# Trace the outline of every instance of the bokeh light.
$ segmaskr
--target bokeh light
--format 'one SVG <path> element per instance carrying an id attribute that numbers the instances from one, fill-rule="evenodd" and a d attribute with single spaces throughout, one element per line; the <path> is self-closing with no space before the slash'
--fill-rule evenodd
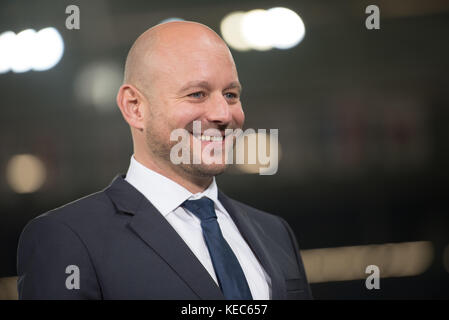
<path id="1" fill-rule="evenodd" d="M 1 34 L 0 35 L 0 73 L 5 73 L 9 71 L 10 71 L 13 57 L 14 55 L 13 49 L 15 45 L 14 44 L 16 36 L 14 32 L 10 31 L 7 31 Z"/>
<path id="2" fill-rule="evenodd" d="M 262 51 L 268 50 L 272 48 L 272 27 L 273 27 L 270 23 L 270 17 L 268 11 L 259 9 L 249 11 L 245 14 L 242 20 L 241 27 L 241 32 L 247 43 L 254 49 Z"/>
<path id="3" fill-rule="evenodd" d="M 38 71 L 42 71 L 47 70 L 53 67 L 59 62 L 63 55 L 64 51 L 64 42 L 62 37 L 58 31 L 52 27 L 48 27 L 37 32 L 32 29 L 27 29 L 22 31 L 17 34 L 11 31 L 6 31 L 0 35 L 0 73 L 4 73 L 11 71 L 18 73 L 26 72 L 31 70 Z"/>
<path id="4" fill-rule="evenodd" d="M 259 9 L 251 10 L 247 12 L 233 12 L 225 16 L 222 20 L 220 28 L 223 38 L 228 44 L 232 48 L 239 51 L 246 51 L 252 49 L 261 51 L 265 51 L 273 48 L 282 49 L 290 49 L 297 45 L 303 40 L 305 33 L 305 26 L 302 20 L 298 14 L 290 9 L 280 7 L 276 7 L 268 10 Z"/>
<path id="5" fill-rule="evenodd" d="M 251 49 L 251 47 L 243 36 L 241 31 L 242 25 L 241 27 L 243 17 L 245 16 L 245 12 L 238 11 L 240 12 L 233 12 L 224 17 L 221 23 L 220 29 L 224 40 L 226 41 L 229 46 L 236 50 L 241 51 L 246 51 Z"/>
<path id="6" fill-rule="evenodd" d="M 250 132 L 246 132 L 236 140 L 234 156 L 234 161 L 236 169 L 241 173 L 252 174 L 263 174 L 273 163 L 275 161 L 277 167 L 281 158 L 281 147 L 279 143 L 273 146 L 271 145 L 272 141 L 269 134 L 261 132 Z M 265 145 L 265 150 L 259 149 L 261 145 Z M 261 154 L 264 154 L 263 157 L 265 161 L 262 161 Z M 271 151 L 278 153 L 276 155 L 271 153 Z M 238 160 L 239 155 L 242 157 L 241 160 Z M 269 160 L 267 165 L 266 160 Z"/>
<path id="7" fill-rule="evenodd" d="M 37 191 L 44 183 L 46 179 L 46 169 L 44 163 L 36 156 L 29 154 L 20 154 L 12 157 L 7 164 L 6 173 L 7 181 L 12 190 L 18 193 L 31 193 Z"/>
<path id="8" fill-rule="evenodd" d="M 82 103 L 89 106 L 93 106 L 100 112 L 115 110 L 116 105 L 115 98 L 123 78 L 122 68 L 114 62 L 96 62 L 85 66 L 77 76 L 75 82 L 75 94 L 78 100 Z"/>
<path id="9" fill-rule="evenodd" d="M 303 38 L 305 34 L 305 26 L 301 18 L 293 11 L 289 9 L 285 8 L 278 7 L 267 10 L 268 15 L 270 20 L 271 32 L 272 36 L 271 43 L 272 46 L 279 49 L 288 49 L 293 47 L 297 45 Z"/>
<path id="10" fill-rule="evenodd" d="M 390 243 L 375 245 L 352 246 L 344 247 L 303 250 L 301 252 L 309 282 L 313 283 L 362 279 L 367 277 L 365 270 L 368 265 L 374 265 L 380 268 L 380 278 L 412 276 L 421 274 L 427 270 L 433 262 L 434 256 L 434 247 L 432 243 L 428 241 L 418 241 L 414 242 Z"/>

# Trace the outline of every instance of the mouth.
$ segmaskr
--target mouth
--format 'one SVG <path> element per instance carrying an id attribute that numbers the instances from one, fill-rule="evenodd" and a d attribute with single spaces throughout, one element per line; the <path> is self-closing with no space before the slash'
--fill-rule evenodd
<path id="1" fill-rule="evenodd" d="M 189 130 L 188 132 L 195 138 L 203 142 L 224 142 L 227 138 L 228 136 L 232 134 L 232 132 L 227 132 L 223 130 L 206 130 L 200 133 L 194 132 Z"/>
<path id="2" fill-rule="evenodd" d="M 206 135 L 202 134 L 198 135 L 194 135 L 191 133 L 195 138 L 201 141 L 208 141 L 217 142 L 221 142 L 223 141 L 225 137 L 223 133 L 223 135 Z"/>

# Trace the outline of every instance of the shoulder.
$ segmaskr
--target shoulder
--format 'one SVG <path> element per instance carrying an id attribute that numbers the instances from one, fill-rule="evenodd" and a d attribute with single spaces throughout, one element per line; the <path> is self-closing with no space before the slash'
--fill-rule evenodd
<path id="1" fill-rule="evenodd" d="M 82 224 L 90 221 L 90 222 L 101 219 L 112 212 L 115 212 L 115 208 L 113 203 L 103 190 L 83 197 L 44 213 L 34 218 L 30 223 L 35 222 L 46 221 L 69 225 L 73 225 Z"/>
<path id="2" fill-rule="evenodd" d="M 107 232 L 111 219 L 116 211 L 114 205 L 104 191 L 99 191 L 44 213 L 34 218 L 28 222 L 22 231 L 19 241 L 19 249 L 22 245 L 37 243 L 48 239 L 48 243 L 56 241 L 62 245 L 66 243 L 84 242 L 83 240 L 92 238 L 95 235 L 99 235 Z"/>
<path id="3" fill-rule="evenodd" d="M 17 268 L 19 297 L 23 299 L 53 299 L 57 297 L 64 299 L 87 298 L 96 299 L 100 297 L 98 286 L 89 238 L 86 234 L 98 234 L 98 223 L 88 217 L 95 215 L 100 216 L 105 214 L 107 205 L 102 193 L 96 193 L 47 212 L 31 220 L 24 228 L 19 238 L 17 252 Z M 66 290 L 66 278 L 69 266 L 75 266 L 78 270 L 82 270 L 81 287 L 87 290 Z"/>
<path id="4" fill-rule="evenodd" d="M 25 258 L 32 252 L 41 252 L 45 251 L 67 255 L 70 252 L 81 252 L 86 250 L 92 243 L 92 239 L 99 238 L 107 238 L 111 232 L 111 217 L 115 216 L 116 211 L 112 202 L 104 191 L 99 191 L 49 211 L 38 216 L 29 221 L 23 229 L 20 235 L 18 243 L 18 259 L 23 262 L 29 258 Z"/>

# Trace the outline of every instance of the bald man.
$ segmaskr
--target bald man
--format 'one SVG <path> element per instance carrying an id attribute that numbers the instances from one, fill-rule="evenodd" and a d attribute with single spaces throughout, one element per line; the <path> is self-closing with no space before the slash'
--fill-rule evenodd
<path id="1" fill-rule="evenodd" d="M 227 46 L 217 34 L 206 26 L 192 22 L 170 22 L 150 28 L 136 40 L 129 52 L 125 66 L 124 81 L 117 95 L 117 104 L 131 131 L 134 151 L 126 175 L 118 175 L 106 189 L 46 213 L 32 220 L 21 234 L 18 251 L 19 299 L 227 299 L 236 300 L 291 299 L 310 299 L 311 295 L 295 235 L 282 218 L 250 207 L 228 197 L 218 189 L 215 178 L 227 168 L 224 159 L 228 142 L 235 137 L 225 135 L 226 130 L 243 128 L 244 116 L 240 100 L 241 86 L 232 56 Z M 175 163 L 170 152 L 179 141 L 171 139 L 171 133 L 182 128 L 188 142 L 188 159 L 197 159 L 194 150 L 195 143 L 200 146 L 200 152 L 213 145 L 215 151 L 206 154 L 213 161 L 191 161 Z M 195 121 L 201 125 L 201 132 L 194 131 Z"/>

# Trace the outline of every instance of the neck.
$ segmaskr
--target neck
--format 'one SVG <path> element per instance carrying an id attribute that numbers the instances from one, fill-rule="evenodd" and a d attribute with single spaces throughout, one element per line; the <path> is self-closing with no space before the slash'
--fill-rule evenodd
<path id="1" fill-rule="evenodd" d="M 213 181 L 213 177 L 200 177 L 192 176 L 185 172 L 180 168 L 176 170 L 171 166 L 161 161 L 156 161 L 151 157 L 136 153 L 134 153 L 134 158 L 140 163 L 146 167 L 166 177 L 177 183 L 192 193 L 196 193 L 204 191 Z"/>

